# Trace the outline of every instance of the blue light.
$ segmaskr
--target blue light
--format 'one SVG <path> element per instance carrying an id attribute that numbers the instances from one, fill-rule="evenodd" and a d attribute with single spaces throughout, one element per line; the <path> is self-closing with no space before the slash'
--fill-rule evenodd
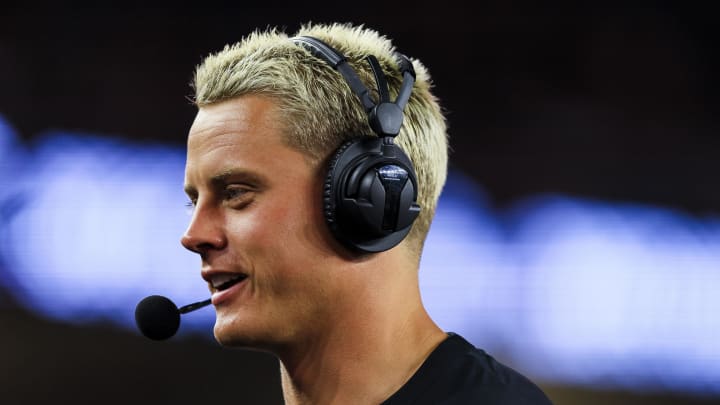
<path id="1" fill-rule="evenodd" d="M 199 273 L 199 259 L 179 245 L 179 239 L 189 218 L 184 204 L 187 200 L 182 191 L 184 156 L 183 151 L 162 146 L 133 145 L 97 137 L 52 133 L 40 139 L 30 159 L 24 158 L 15 180 L 26 204 L 8 220 L 3 233 L 12 242 L 2 250 L 16 278 L 17 287 L 12 291 L 25 305 L 47 316 L 75 323 L 109 319 L 134 329 L 134 304 L 148 294 L 164 294 L 180 305 L 209 297 L 207 288 Z M 211 330 L 214 314 L 208 310 L 183 318 L 183 329 L 198 327 Z"/>
<path id="2" fill-rule="evenodd" d="M 547 353 L 552 357 L 551 368 L 542 367 L 544 359 L 538 357 L 534 362 L 533 372 L 555 380 L 630 388 L 638 386 L 720 391 L 720 296 L 716 292 L 720 282 L 720 221 L 716 218 L 693 218 L 671 210 L 646 206 L 613 204 L 556 197 L 529 200 L 518 214 L 523 217 L 516 230 L 516 240 L 522 242 L 512 251 L 523 250 L 530 263 L 524 277 L 527 311 L 531 311 L 520 336 L 528 336 L 531 342 L 517 356 L 534 356 L 538 353 Z"/>
<path id="3" fill-rule="evenodd" d="M 690 391 L 720 394 L 720 217 L 701 218 L 661 207 L 621 204 L 546 195 L 520 201 L 512 208 L 498 212 L 488 205 L 482 189 L 460 172 L 452 171 L 438 208 L 421 263 L 420 282 L 425 304 L 442 329 L 455 331 L 539 381 L 634 389 Z M 74 324 L 109 320 L 134 331 L 133 306 L 146 295 L 165 294 L 180 306 L 209 297 L 205 283 L 199 276 L 199 258 L 182 248 L 178 241 L 189 220 L 183 190 L 184 150 L 88 135 L 53 132 L 37 138 L 34 148 L 24 148 L 9 125 L 0 118 L 0 287 L 15 295 L 18 300 L 42 315 Z M 181 332 L 211 335 L 214 312 L 209 308 L 184 316 Z"/>

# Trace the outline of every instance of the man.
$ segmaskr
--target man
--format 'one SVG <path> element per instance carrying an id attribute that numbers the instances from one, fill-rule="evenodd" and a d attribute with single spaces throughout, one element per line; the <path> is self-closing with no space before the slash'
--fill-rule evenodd
<path id="1" fill-rule="evenodd" d="M 287 404 L 466 404 L 549 404 L 537 386 L 456 335 L 445 332 L 432 321 L 422 304 L 418 284 L 418 268 L 422 249 L 446 175 L 447 157 L 446 125 L 424 65 L 395 53 L 389 40 L 370 29 L 341 24 L 304 26 L 293 39 L 275 30 L 254 33 L 208 58 L 197 68 L 194 85 L 198 113 L 189 134 L 184 187 L 195 209 L 181 244 L 202 257 L 202 277 L 208 282 L 216 311 L 215 338 L 223 345 L 268 351 L 280 358 L 283 395 Z"/>

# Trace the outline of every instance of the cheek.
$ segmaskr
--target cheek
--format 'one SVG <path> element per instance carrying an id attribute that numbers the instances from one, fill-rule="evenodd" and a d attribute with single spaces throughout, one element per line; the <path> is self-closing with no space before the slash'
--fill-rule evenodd
<path id="1" fill-rule="evenodd" d="M 256 206 L 231 213 L 227 223 L 228 238 L 233 248 L 247 254 L 270 253 L 274 252 L 281 257 L 285 252 L 297 254 L 309 248 L 309 242 L 318 238 L 318 221 L 324 219 L 308 203 L 308 201 L 295 200 L 289 196 L 279 196 L 275 198 L 267 198 L 258 202 Z M 323 227 L 325 223 L 319 223 Z"/>
<path id="2" fill-rule="evenodd" d="M 316 250 L 321 246 L 324 239 L 323 232 L 329 232 L 326 226 L 322 211 L 322 189 L 319 185 L 313 184 L 305 179 L 298 179 L 294 187 L 288 188 L 286 193 L 274 195 L 265 202 L 265 206 L 258 214 L 258 219 L 267 225 L 270 235 L 265 235 L 270 239 L 268 242 L 282 243 L 285 248 L 300 248 L 306 250 Z"/>
<path id="3" fill-rule="evenodd" d="M 276 299 L 297 301 L 301 296 L 303 301 L 307 301 L 317 283 L 314 279 L 318 274 L 317 270 L 322 257 L 313 245 L 317 237 L 317 231 L 312 231 L 314 220 L 307 211 L 307 207 L 285 202 L 281 204 L 267 205 L 244 220 L 244 239 L 235 246 L 242 256 L 246 257 L 257 274 L 256 285 L 263 296 L 268 294 Z"/>

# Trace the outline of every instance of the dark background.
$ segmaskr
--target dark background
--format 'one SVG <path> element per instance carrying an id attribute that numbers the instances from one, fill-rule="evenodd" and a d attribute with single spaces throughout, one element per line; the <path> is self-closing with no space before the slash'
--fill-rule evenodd
<path id="1" fill-rule="evenodd" d="M 205 56 L 257 28 L 276 26 L 293 33 L 302 22 L 354 22 L 376 29 L 393 39 L 400 51 L 424 61 L 434 79 L 435 90 L 449 115 L 452 166 L 469 174 L 486 189 L 492 203 L 501 208 L 522 197 L 542 193 L 561 193 L 578 197 L 669 206 L 703 217 L 720 213 L 720 194 L 714 176 L 719 171 L 718 102 L 717 16 L 708 10 L 662 2 L 577 2 L 547 6 L 511 1 L 467 2 L 420 2 L 373 3 L 241 2 L 221 5 L 204 2 L 183 6 L 141 6 L 128 2 L 106 7 L 41 6 L 30 2 L 0 5 L 0 111 L 28 142 L 44 130 L 59 128 L 182 146 L 196 109 L 187 101 L 194 66 Z M 0 397 L 12 403 L 56 402 L 59 398 L 79 403 L 122 403 L 154 400 L 158 403 L 196 403 L 234 396 L 252 403 L 278 403 L 280 399 L 276 362 L 265 354 L 221 349 L 204 339 L 184 338 L 160 345 L 105 325 L 73 326 L 42 320 L 21 310 L 0 291 Z M 628 403 L 679 404 L 704 403 L 699 399 L 543 385 L 557 405 Z"/>

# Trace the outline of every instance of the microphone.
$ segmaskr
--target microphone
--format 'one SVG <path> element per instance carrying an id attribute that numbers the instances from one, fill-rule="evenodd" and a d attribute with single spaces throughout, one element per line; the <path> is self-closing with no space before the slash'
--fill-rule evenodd
<path id="1" fill-rule="evenodd" d="M 136 325 L 143 335 L 152 340 L 164 340 L 173 336 L 179 328 L 180 322 L 180 315 L 205 307 L 211 303 L 211 299 L 206 300 L 194 303 L 178 308 L 173 301 L 166 297 L 158 295 L 151 295 L 141 300 L 137 305 L 135 311 L 135 315 Z"/>

